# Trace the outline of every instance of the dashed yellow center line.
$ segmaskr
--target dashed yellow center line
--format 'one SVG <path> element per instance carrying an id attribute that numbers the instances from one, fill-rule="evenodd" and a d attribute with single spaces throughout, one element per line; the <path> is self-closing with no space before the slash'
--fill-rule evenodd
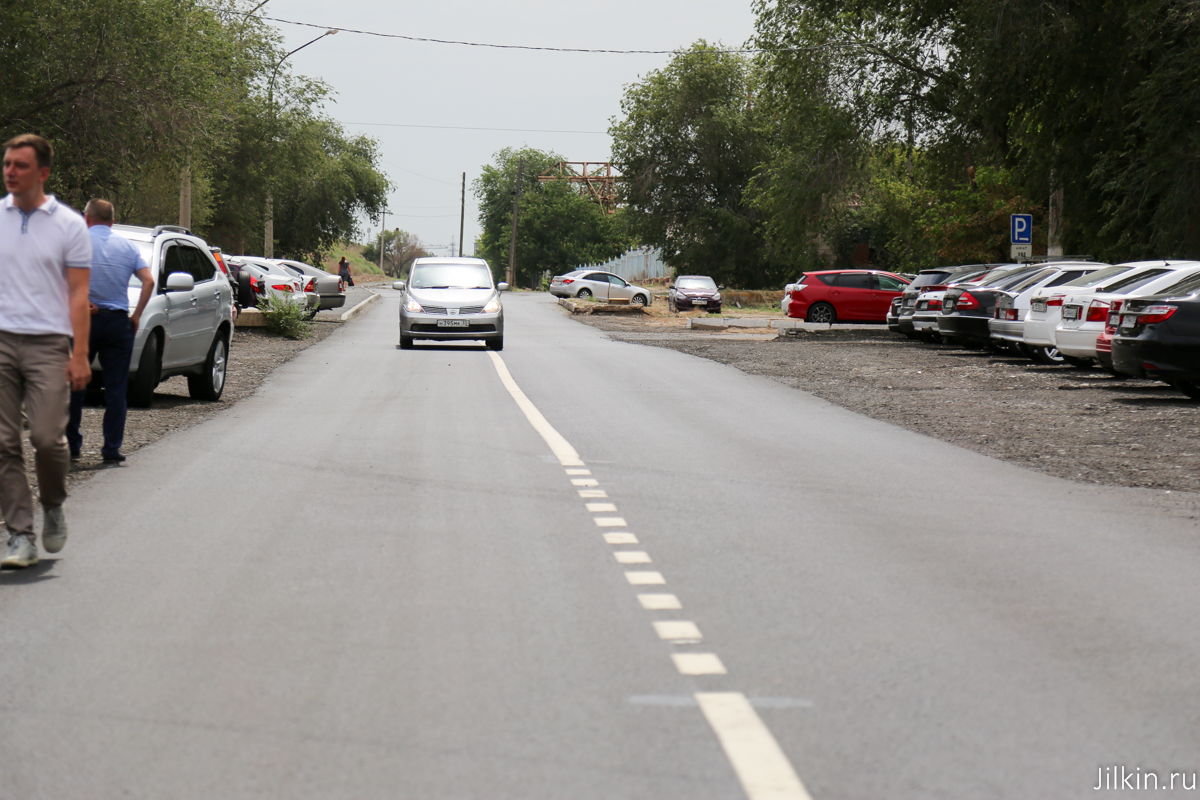
<path id="1" fill-rule="evenodd" d="M 749 800 L 812 800 L 777 741 L 741 692 L 696 692 L 694 697 L 721 744 Z M 489 350 L 489 355 L 502 383 L 536 431 L 540 434 L 564 468 L 573 486 L 577 488 L 580 499 L 599 499 L 609 497 L 599 486 L 591 472 L 567 440 L 553 428 L 517 385 L 500 356 Z M 715 653 L 683 652 L 670 654 L 678 672 L 686 676 L 727 675 L 727 669 Z M 653 620 L 652 625 L 659 638 L 678 646 L 692 645 L 704 641 L 697 624 L 686 620 Z M 636 595 L 643 609 L 651 611 L 679 610 L 683 606 L 676 595 L 667 593 L 645 593 Z M 662 572 L 630 570 L 624 573 L 627 582 L 634 586 L 666 585 Z M 648 552 L 639 550 L 612 551 L 616 562 L 623 565 L 652 563 Z M 603 535 L 609 545 L 639 545 L 637 537 L 628 532 L 608 532 Z M 628 527 L 624 517 L 592 517 L 596 526 L 604 528 Z M 615 504 L 590 502 L 584 504 L 589 513 L 613 513 L 617 511 Z"/>

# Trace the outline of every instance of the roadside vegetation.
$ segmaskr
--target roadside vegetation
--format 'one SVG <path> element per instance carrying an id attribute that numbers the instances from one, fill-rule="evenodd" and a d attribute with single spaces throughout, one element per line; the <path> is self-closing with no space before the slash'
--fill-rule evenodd
<path id="1" fill-rule="evenodd" d="M 305 309 L 288 298 L 272 295 L 259 301 L 259 309 L 263 314 L 267 331 L 290 339 L 301 340 L 311 336 L 311 325 L 307 318 L 308 314 Z"/>
<path id="2" fill-rule="evenodd" d="M 316 263 L 340 241 L 353 239 L 359 215 L 376 215 L 384 206 L 389 182 L 379 167 L 378 143 L 368 137 L 348 135 L 323 109 L 331 91 L 324 83 L 290 73 L 279 33 L 249 12 L 255 7 L 246 0 L 89 0 L 83 3 L 33 0 L 0 6 L 0 68 L 8 78 L 0 102 L 0 137 L 32 131 L 48 138 L 56 149 L 56 163 L 47 189 L 78 209 L 93 195 L 114 201 L 122 223 L 152 225 L 178 221 L 181 184 L 191 181 L 193 230 L 227 252 L 262 253 L 268 197 L 273 208 L 275 255 Z"/>

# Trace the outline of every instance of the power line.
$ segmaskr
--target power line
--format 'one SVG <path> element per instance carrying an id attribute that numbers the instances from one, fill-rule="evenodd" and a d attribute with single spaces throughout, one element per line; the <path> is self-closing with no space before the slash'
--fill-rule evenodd
<path id="1" fill-rule="evenodd" d="M 484 48 L 571 53 L 638 55 L 674 55 L 679 49 L 666 50 L 591 49 L 499 44 L 440 39 L 345 28 L 336 26 L 295 21 L 257 15 L 257 19 L 285 24 L 327 30 L 335 28 L 340 31 L 382 38 L 399 39 L 416 42 L 443 44 Z M 732 48 L 715 50 L 715 52 L 731 54 L 750 54 L 780 52 L 798 52 L 812 50 L 826 49 L 829 45 L 811 47 L 766 49 L 744 48 Z"/>
<path id="2" fill-rule="evenodd" d="M 348 122 L 344 125 L 375 126 L 430 129 L 505 132 L 540 133 L 567 134 L 607 135 L 606 131 L 556 130 L 476 127 L 387 123 L 353 122 Z"/>
<path id="3" fill-rule="evenodd" d="M 381 158 L 380 160 L 389 165 L 404 172 L 435 182 L 443 183 L 457 187 L 458 184 L 450 182 L 424 175 L 400 166 Z"/>

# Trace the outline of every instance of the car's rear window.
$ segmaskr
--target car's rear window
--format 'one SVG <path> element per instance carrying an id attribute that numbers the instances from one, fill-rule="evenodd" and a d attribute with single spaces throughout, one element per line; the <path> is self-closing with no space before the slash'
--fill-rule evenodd
<path id="1" fill-rule="evenodd" d="M 464 289 L 485 289 L 492 288 L 492 279 L 490 271 L 485 264 L 423 264 L 413 266 L 409 285 L 415 289 L 455 288 Z"/>
<path id="2" fill-rule="evenodd" d="M 949 271 L 943 272 L 925 272 L 919 273 L 913 281 L 909 284 L 909 288 L 917 288 L 930 285 L 935 285 L 944 283 L 953 273 Z"/>
<path id="3" fill-rule="evenodd" d="M 1055 270 L 1045 268 L 1025 277 L 1015 276 L 1011 282 L 998 284 L 1000 287 L 1013 292 L 1020 292 L 1028 288 L 1049 277 Z"/>
<path id="4" fill-rule="evenodd" d="M 1184 279 L 1158 293 L 1163 294 L 1185 295 L 1193 293 L 1200 289 L 1200 274 L 1196 274 Z"/>
<path id="5" fill-rule="evenodd" d="M 1072 287 L 1089 287 L 1097 285 L 1109 279 L 1114 278 L 1130 270 L 1130 267 L 1124 266 L 1114 266 L 1102 268 L 1075 278 L 1060 285 Z"/>

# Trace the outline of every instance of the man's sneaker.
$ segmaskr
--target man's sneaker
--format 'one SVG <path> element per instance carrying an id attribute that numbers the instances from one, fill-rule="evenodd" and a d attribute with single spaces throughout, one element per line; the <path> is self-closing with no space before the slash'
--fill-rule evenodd
<path id="1" fill-rule="evenodd" d="M 126 461 L 126 457 L 118 452 L 113 454 L 103 455 L 102 459 L 104 464 L 119 464 Z"/>
<path id="2" fill-rule="evenodd" d="M 67 540 L 68 530 L 62 505 L 53 508 L 43 507 L 44 527 L 42 537 L 42 545 L 47 553 L 57 553 L 63 549 Z"/>
<path id="3" fill-rule="evenodd" d="M 9 548 L 6 556 L 0 562 L 0 567 L 7 568 L 24 568 L 38 563 L 38 557 L 32 534 L 10 535 L 8 542 Z"/>

